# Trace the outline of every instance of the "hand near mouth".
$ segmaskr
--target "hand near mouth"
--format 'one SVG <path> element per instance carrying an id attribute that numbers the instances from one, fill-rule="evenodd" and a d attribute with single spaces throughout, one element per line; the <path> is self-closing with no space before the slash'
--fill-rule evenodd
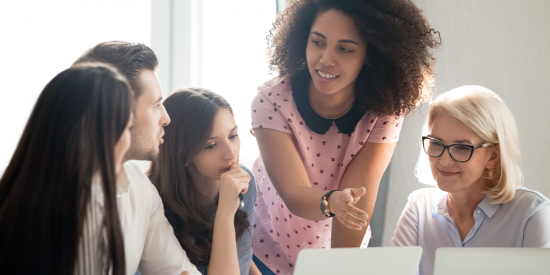
<path id="1" fill-rule="evenodd" d="M 227 215 L 234 216 L 238 208 L 240 202 L 239 199 L 239 194 L 244 194 L 247 192 L 250 179 L 249 173 L 238 167 L 238 164 L 232 163 L 229 170 L 221 175 L 220 180 L 220 187 L 219 194 L 217 215 Z"/>

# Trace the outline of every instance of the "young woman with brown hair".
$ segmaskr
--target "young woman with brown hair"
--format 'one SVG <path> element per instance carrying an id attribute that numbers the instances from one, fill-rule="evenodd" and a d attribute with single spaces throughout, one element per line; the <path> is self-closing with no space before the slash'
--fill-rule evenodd
<path id="1" fill-rule="evenodd" d="M 259 274 L 252 260 L 253 211 L 256 199 L 256 186 L 251 172 L 239 163 L 240 142 L 231 107 L 223 97 L 205 89 L 184 89 L 175 92 L 165 100 L 164 105 L 171 119 L 171 124 L 165 127 L 165 142 L 160 148 L 158 159 L 153 161 L 149 174 L 151 181 L 158 189 L 165 208 L 165 214 L 174 229 L 174 233 L 191 261 L 202 274 L 218 274 Z M 239 197 L 241 193 L 243 206 L 239 207 Z"/>
<path id="2" fill-rule="evenodd" d="M 439 37 L 426 21 L 421 12 L 410 0 L 293 0 L 278 16 L 271 33 L 270 65 L 280 76 L 261 85 L 252 105 L 252 127 L 258 143 L 261 155 L 253 168 L 258 184 L 258 205 L 255 210 L 254 256 L 258 267 L 267 266 L 265 272 L 291 274 L 299 251 L 305 248 L 358 247 L 367 245 L 370 235 L 367 226 L 373 211 L 380 181 L 393 153 L 405 115 L 431 95 L 433 60 L 432 51 L 439 46 Z"/>
<path id="3" fill-rule="evenodd" d="M 116 198 L 116 175 L 122 170 L 123 158 L 130 145 L 130 132 L 133 95 L 126 80 L 113 68 L 100 64 L 82 64 L 63 71 L 47 84 L 39 97 L 11 161 L 0 181 L 0 274 L 125 274 L 124 249 Z"/>

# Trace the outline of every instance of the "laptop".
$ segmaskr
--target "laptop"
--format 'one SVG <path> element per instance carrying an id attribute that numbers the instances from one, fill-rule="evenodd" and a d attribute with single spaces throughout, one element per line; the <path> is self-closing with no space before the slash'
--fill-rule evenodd
<path id="1" fill-rule="evenodd" d="M 493 274 L 506 275 L 527 274 L 531 275 L 546 274 L 550 274 L 550 248 L 438 248 L 436 252 L 435 260 L 434 275 L 461 275 L 465 274 L 472 275 L 488 275 Z"/>
<path id="2" fill-rule="evenodd" d="M 294 275 L 308 275 L 361 274 L 385 274 L 414 275 L 417 273 L 420 260 L 422 253 L 422 248 L 417 246 L 410 247 L 375 247 L 363 249 L 355 248 L 314 249 L 304 249 L 299 252 L 297 259 Z"/>

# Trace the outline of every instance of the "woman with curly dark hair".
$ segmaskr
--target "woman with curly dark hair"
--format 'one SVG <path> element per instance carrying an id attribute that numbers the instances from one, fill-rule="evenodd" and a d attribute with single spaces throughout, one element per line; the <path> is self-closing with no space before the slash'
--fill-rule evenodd
<path id="1" fill-rule="evenodd" d="M 405 115 L 431 96 L 434 60 L 432 53 L 440 44 L 438 33 L 431 29 L 419 9 L 407 0 L 348 0 L 297 0 L 291 2 L 274 23 L 270 51 L 270 63 L 272 70 L 278 70 L 280 76 L 261 85 L 252 105 L 252 125 L 262 156 L 255 162 L 253 171 L 258 183 L 258 202 L 255 211 L 254 253 L 256 265 L 261 269 L 282 274 L 291 274 L 299 251 L 304 248 L 365 247 L 371 235 L 367 228 L 374 206 L 380 180 L 392 156 Z M 335 216 L 338 221 L 326 219 Z"/>

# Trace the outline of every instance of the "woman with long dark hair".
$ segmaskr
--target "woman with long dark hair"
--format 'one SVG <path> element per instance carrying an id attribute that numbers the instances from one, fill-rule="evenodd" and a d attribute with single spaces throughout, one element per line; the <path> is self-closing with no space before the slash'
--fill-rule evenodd
<path id="1" fill-rule="evenodd" d="M 260 85 L 258 93 L 252 102 L 252 127 L 258 143 L 261 155 L 252 169 L 258 182 L 258 205 L 255 210 L 254 254 L 257 267 L 267 266 L 264 274 L 292 274 L 297 256 L 301 249 L 314 249 L 367 246 L 370 236 L 368 226 L 374 207 L 381 178 L 389 163 L 398 139 L 404 116 L 431 95 L 434 59 L 432 53 L 440 44 L 439 36 L 429 25 L 422 13 L 410 0 L 293 0 L 277 17 L 270 34 L 269 64 L 280 76 Z"/>
<path id="2" fill-rule="evenodd" d="M 158 190 L 163 201 L 166 217 L 173 227 L 176 236 L 190 260 L 202 274 L 240 274 L 259 273 L 252 261 L 252 252 L 253 214 L 256 197 L 255 182 L 250 171 L 243 166 L 239 166 L 239 156 L 240 142 L 231 107 L 223 97 L 205 89 L 184 89 L 175 92 L 164 101 L 164 105 L 171 118 L 171 123 L 165 127 L 165 142 L 160 148 L 158 159 L 153 161 L 149 173 L 149 177 Z M 239 208 L 239 196 L 242 202 Z"/>
<path id="3" fill-rule="evenodd" d="M 60 73 L 48 83 L 40 95 L 13 156 L 0 182 L 0 274 L 125 274 L 124 248 L 116 200 L 116 173 L 121 170 L 123 157 L 130 145 L 130 127 L 133 96 L 127 82 L 116 70 L 101 64 L 83 64 L 68 69 Z"/>

